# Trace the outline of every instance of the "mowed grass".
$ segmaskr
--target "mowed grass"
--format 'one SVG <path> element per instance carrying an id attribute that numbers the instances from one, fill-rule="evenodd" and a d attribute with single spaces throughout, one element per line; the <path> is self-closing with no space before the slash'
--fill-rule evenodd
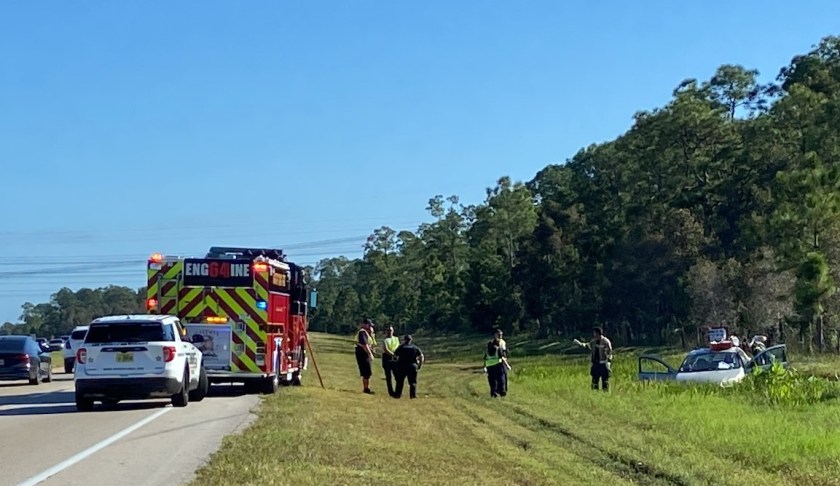
<path id="1" fill-rule="evenodd" d="M 611 392 L 590 391 L 586 354 L 565 343 L 508 340 L 514 370 L 509 376 L 510 395 L 502 399 L 490 399 L 486 378 L 481 371 L 482 340 L 461 336 L 417 340 L 427 355 L 427 365 L 420 371 L 418 400 L 388 398 L 382 371 L 377 362 L 373 380 L 374 397 L 362 394 L 351 343 L 347 338 L 315 334 L 311 335 L 326 388 L 320 389 L 313 365 L 307 372 L 305 386 L 285 388 L 264 400 L 257 413 L 259 417 L 244 433 L 226 438 L 220 451 L 198 472 L 194 485 L 220 484 L 371 485 L 377 484 L 456 485 L 462 484 L 561 485 L 605 484 L 694 485 L 793 484 L 840 485 L 840 406 L 836 399 L 805 407 L 772 407 L 736 391 L 720 392 L 710 387 L 643 386 L 636 381 L 636 355 L 653 350 L 629 349 L 618 352 Z"/>

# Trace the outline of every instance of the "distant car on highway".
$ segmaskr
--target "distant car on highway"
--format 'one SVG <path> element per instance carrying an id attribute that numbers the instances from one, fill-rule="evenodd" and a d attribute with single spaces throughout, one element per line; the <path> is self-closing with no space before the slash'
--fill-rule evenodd
<path id="1" fill-rule="evenodd" d="M 679 382 L 708 383 L 724 386 L 732 385 L 741 381 L 755 368 L 767 369 L 771 367 L 774 362 L 778 362 L 783 366 L 787 367 L 786 345 L 782 344 L 770 347 L 751 358 L 740 348 L 729 344 L 696 349 L 688 353 L 679 368 L 674 368 L 659 356 L 645 355 L 639 357 L 639 379 L 643 381 L 657 381 L 670 380 Z"/>
<path id="2" fill-rule="evenodd" d="M 40 347 L 37 341 L 30 336 L 16 335 L 0 336 L 0 381 L 28 380 L 30 385 L 37 385 L 43 382 L 51 382 L 51 355 Z"/>
<path id="3" fill-rule="evenodd" d="M 64 367 L 67 374 L 73 373 L 75 360 L 76 351 L 83 343 L 88 330 L 90 326 L 84 325 L 86 326 L 78 326 L 74 328 L 68 340 L 65 341 L 63 349 Z"/>
<path id="4" fill-rule="evenodd" d="M 121 400 L 131 400 L 161 398 L 170 398 L 174 407 L 186 407 L 190 401 L 202 401 L 210 388 L 201 352 L 191 343 L 183 339 L 185 331 L 177 317 L 166 315 L 125 315 L 104 317 L 94 320 L 90 325 L 82 345 L 76 352 L 75 373 L 75 400 L 78 411 L 91 411 L 95 400 L 113 406 Z"/>
<path id="5" fill-rule="evenodd" d="M 49 341 L 49 347 L 50 351 L 61 351 L 63 348 L 65 342 L 63 339 L 59 338 L 54 338 Z"/>

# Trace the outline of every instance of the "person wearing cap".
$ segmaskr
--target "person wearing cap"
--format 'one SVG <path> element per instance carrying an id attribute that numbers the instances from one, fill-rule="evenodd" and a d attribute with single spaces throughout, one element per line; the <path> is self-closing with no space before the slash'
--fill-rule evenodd
<path id="1" fill-rule="evenodd" d="M 372 364 L 374 357 L 373 348 L 376 344 L 374 336 L 373 324 L 371 320 L 366 318 L 363 321 L 355 337 L 355 355 L 360 374 L 363 384 L 363 392 L 367 394 L 373 394 L 370 388 L 369 384 L 372 373 Z"/>
<path id="2" fill-rule="evenodd" d="M 383 341 L 382 368 L 385 374 L 388 393 L 390 396 L 394 396 L 393 378 L 396 378 L 396 367 L 397 359 L 395 352 L 400 345 L 400 341 L 398 337 L 394 335 L 394 329 L 392 325 L 388 325 L 385 331 L 386 335 Z"/>
<path id="3" fill-rule="evenodd" d="M 490 388 L 491 397 L 495 398 L 499 396 L 503 397 L 507 395 L 507 352 L 506 343 L 503 338 L 503 332 L 499 329 L 495 329 L 493 338 L 487 343 L 484 355 L 484 369 L 487 374 Z"/>
<path id="4" fill-rule="evenodd" d="M 413 339 L 411 335 L 405 335 L 403 339 L 403 344 L 396 348 L 394 354 L 397 358 L 396 367 L 396 389 L 392 397 L 399 399 L 401 396 L 406 378 L 409 384 L 410 399 L 416 398 L 417 379 L 418 373 L 424 363 L 425 358 L 422 350 L 413 343 Z"/>

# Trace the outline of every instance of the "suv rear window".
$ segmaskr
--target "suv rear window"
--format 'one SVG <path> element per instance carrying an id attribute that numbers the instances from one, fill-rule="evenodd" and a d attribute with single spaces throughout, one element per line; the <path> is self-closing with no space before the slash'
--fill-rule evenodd
<path id="1" fill-rule="evenodd" d="M 22 352 L 24 348 L 25 339 L 0 339 L 0 352 Z"/>
<path id="2" fill-rule="evenodd" d="M 71 339 L 76 340 L 80 340 L 84 339 L 87 332 L 87 330 L 76 330 L 78 331 L 73 331 L 71 334 Z"/>
<path id="3" fill-rule="evenodd" d="M 133 342 L 166 341 L 173 339 L 168 339 L 160 322 L 143 322 L 142 321 L 127 323 L 110 323 L 92 324 L 87 332 L 85 343 L 91 343 L 96 344 L 100 343 Z"/>

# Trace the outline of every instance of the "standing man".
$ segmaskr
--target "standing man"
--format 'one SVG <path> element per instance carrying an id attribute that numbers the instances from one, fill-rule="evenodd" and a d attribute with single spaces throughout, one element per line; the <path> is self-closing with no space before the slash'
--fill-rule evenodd
<path id="1" fill-rule="evenodd" d="M 396 349 L 394 354 L 397 358 L 396 367 L 396 389 L 393 398 L 400 398 L 404 387 L 405 378 L 409 379 L 410 399 L 416 398 L 417 375 L 424 362 L 424 355 L 420 349 L 413 344 L 413 340 L 411 335 L 405 335 L 403 339 L 403 344 Z"/>
<path id="2" fill-rule="evenodd" d="M 375 344 L 373 324 L 371 320 L 366 318 L 363 321 L 356 335 L 355 342 L 355 355 L 361 378 L 363 382 L 363 392 L 367 394 L 374 394 L 370 389 L 369 382 L 372 375 L 372 363 L 374 358 L 373 347 Z"/>
<path id="3" fill-rule="evenodd" d="M 390 396 L 394 397 L 394 391 L 392 377 L 396 377 L 396 371 L 397 359 L 395 352 L 400 345 L 399 338 L 394 335 L 394 329 L 392 325 L 388 325 L 386 329 L 386 336 L 383 343 L 382 367 L 385 374 L 388 393 Z"/>
<path id="4" fill-rule="evenodd" d="M 507 353 L 506 344 L 502 337 L 503 333 L 500 329 L 495 329 L 493 339 L 488 342 L 485 350 L 484 359 L 484 365 L 487 373 L 491 396 L 493 398 L 500 396 L 504 397 L 507 393 Z"/>
<path id="5" fill-rule="evenodd" d="M 611 372 L 611 364 L 613 352 L 611 341 L 604 336 L 602 328 L 596 326 L 593 330 L 593 339 L 588 343 L 583 343 L 575 339 L 575 344 L 592 350 L 591 359 L 591 368 L 590 372 L 592 380 L 592 390 L 599 390 L 599 380 L 603 390 L 608 392 L 609 386 L 609 379 Z"/>

